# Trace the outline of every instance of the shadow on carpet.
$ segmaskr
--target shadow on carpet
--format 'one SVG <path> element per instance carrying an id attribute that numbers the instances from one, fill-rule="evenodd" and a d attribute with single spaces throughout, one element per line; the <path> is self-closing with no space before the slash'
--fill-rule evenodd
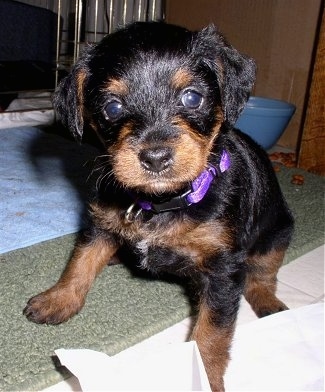
<path id="1" fill-rule="evenodd" d="M 98 150 L 88 144 L 81 145 L 58 135 L 47 133 L 37 127 L 20 127 L 0 130 L 1 141 L 0 146 L 0 217 L 1 221 L 0 230 L 0 254 L 61 236 L 79 231 L 84 225 L 86 201 L 91 195 L 91 181 L 89 177 Z"/>
<path id="2" fill-rule="evenodd" d="M 126 267 L 119 265 L 106 268 L 96 281 L 87 298 L 86 304 L 80 314 L 64 324 L 56 326 L 37 325 L 27 321 L 21 313 L 29 297 L 47 288 L 56 282 L 68 259 L 77 235 L 71 234 L 62 237 L 0 255 L 0 286 L 2 290 L 0 309 L 0 331 L 2 338 L 0 357 L 0 390 L 39 390 L 57 382 L 68 376 L 63 370 L 57 369 L 53 351 L 58 348 L 89 348 L 102 351 L 112 355 L 170 326 L 191 314 L 191 306 L 184 287 L 180 284 L 135 276 Z M 324 243 L 324 178 L 295 169 L 282 168 L 278 176 L 282 188 L 296 219 L 296 230 L 294 238 L 285 258 L 285 264 Z M 305 180 L 304 186 L 294 186 L 290 182 L 293 173 L 303 173 Z"/>

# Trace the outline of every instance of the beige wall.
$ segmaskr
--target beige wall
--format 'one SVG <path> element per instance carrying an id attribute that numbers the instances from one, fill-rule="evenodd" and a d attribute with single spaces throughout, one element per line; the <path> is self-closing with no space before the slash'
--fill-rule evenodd
<path id="1" fill-rule="evenodd" d="M 297 106 L 297 111 L 279 142 L 281 145 L 292 148 L 296 148 L 298 138 L 301 126 L 305 99 L 318 20 L 322 0 L 166 0 L 167 6 L 166 16 L 167 22 L 182 25 L 191 29 L 199 29 L 210 23 L 216 24 L 230 42 L 239 50 L 255 58 L 258 65 L 258 72 L 254 95 L 280 99 L 293 103 Z"/>

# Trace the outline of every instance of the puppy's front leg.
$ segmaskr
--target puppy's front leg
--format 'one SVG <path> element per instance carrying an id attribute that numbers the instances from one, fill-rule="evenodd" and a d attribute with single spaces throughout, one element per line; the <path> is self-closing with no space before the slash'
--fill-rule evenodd
<path id="1" fill-rule="evenodd" d="M 211 387 L 212 391 L 216 391 L 220 392 L 224 391 L 224 384 L 223 377 L 229 361 L 229 351 L 234 329 L 234 323 L 223 327 L 218 327 L 214 321 L 210 309 L 208 309 L 206 305 L 201 304 L 199 314 L 191 339 L 196 341 L 198 345 L 200 353 L 202 357 Z"/>
<path id="2" fill-rule="evenodd" d="M 24 309 L 24 313 L 28 319 L 34 322 L 39 323 L 58 324 L 67 320 L 80 311 L 84 304 L 86 296 L 95 278 L 109 262 L 118 249 L 118 245 L 114 239 L 109 240 L 98 237 L 90 240 L 89 242 L 81 244 L 75 248 L 74 253 L 65 270 L 57 283 L 51 288 L 31 298 Z"/>
<path id="3" fill-rule="evenodd" d="M 227 272 L 219 270 L 216 274 L 212 274 L 204 275 L 200 297 L 201 297 L 198 317 L 192 334 L 191 339 L 197 342 L 205 367 L 212 391 L 224 392 L 224 382 L 223 377 L 229 361 L 229 352 L 234 331 L 240 300 L 243 290 L 245 273 L 239 269 L 236 271 L 230 268 Z"/>

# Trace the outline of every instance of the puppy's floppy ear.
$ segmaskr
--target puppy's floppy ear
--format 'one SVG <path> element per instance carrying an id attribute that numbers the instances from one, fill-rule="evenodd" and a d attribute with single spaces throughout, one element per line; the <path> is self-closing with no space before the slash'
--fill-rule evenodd
<path id="1" fill-rule="evenodd" d="M 198 32 L 198 39 L 201 46 L 202 44 L 205 52 L 205 59 L 214 70 L 217 75 L 219 85 L 222 104 L 224 115 L 224 120 L 228 125 L 233 126 L 238 118 L 248 99 L 255 81 L 256 71 L 256 65 L 253 59 L 240 53 L 226 41 L 224 37 L 219 33 L 214 25 L 211 25 Z"/>
<path id="2" fill-rule="evenodd" d="M 56 112 L 63 125 L 67 127 L 76 138 L 80 140 L 83 134 L 85 114 L 84 101 L 84 91 L 89 72 L 88 67 L 89 60 L 93 48 L 90 44 L 76 62 L 68 76 L 61 80 L 53 95 L 53 104 Z"/>

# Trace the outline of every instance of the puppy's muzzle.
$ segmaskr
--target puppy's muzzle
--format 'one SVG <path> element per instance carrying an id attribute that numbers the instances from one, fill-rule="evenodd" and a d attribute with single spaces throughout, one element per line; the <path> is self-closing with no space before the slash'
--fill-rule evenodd
<path id="1" fill-rule="evenodd" d="M 157 174 L 164 172 L 170 168 L 173 162 L 173 152 L 170 147 L 162 146 L 154 147 L 142 149 L 142 150 L 139 154 L 139 158 L 141 165 L 146 171 Z"/>

